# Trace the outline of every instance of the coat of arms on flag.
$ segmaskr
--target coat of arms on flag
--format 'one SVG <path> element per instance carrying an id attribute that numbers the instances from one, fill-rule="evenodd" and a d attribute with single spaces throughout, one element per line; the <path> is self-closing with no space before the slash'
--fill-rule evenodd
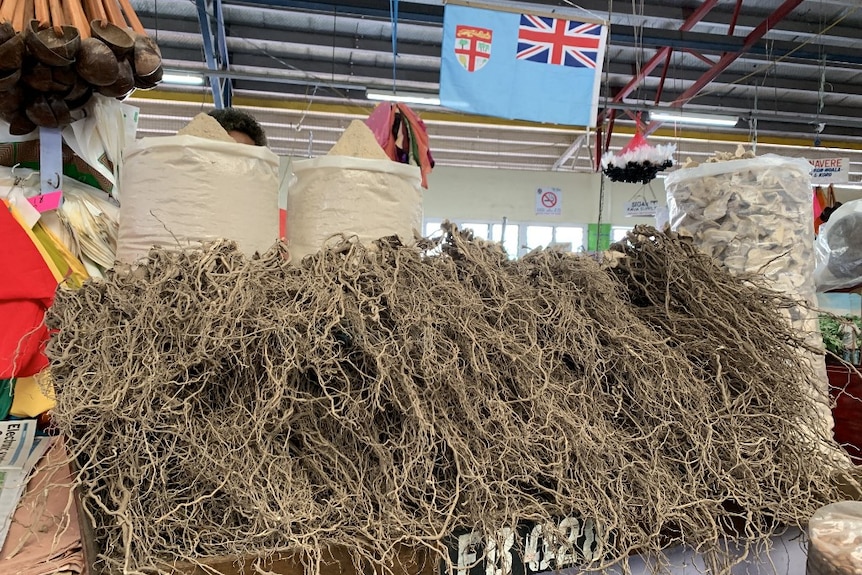
<path id="1" fill-rule="evenodd" d="M 532 13 L 521 10 L 497 10 L 461 5 L 465 0 L 446 0 L 445 4 L 440 77 L 440 99 L 443 106 L 456 110 L 506 118 L 568 125 L 595 126 L 608 27 L 606 22 L 590 20 L 589 16 L 575 15 L 568 17 L 565 10 Z M 490 53 L 493 37 L 493 59 Z"/>
<path id="2" fill-rule="evenodd" d="M 488 29 L 469 26 L 458 25 L 456 28 L 454 49 L 458 63 L 469 72 L 473 72 L 479 70 L 489 61 L 491 53 L 492 30 Z"/>
<path id="3" fill-rule="evenodd" d="M 557 65 L 591 68 L 596 68 L 603 26 L 599 24 L 522 14 L 518 31 L 518 46 L 517 59 Z"/>

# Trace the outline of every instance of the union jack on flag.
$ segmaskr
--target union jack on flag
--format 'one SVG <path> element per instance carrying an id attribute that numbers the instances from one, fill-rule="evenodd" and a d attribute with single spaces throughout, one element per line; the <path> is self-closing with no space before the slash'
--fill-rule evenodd
<path id="1" fill-rule="evenodd" d="M 518 34 L 518 44 L 517 59 L 556 65 L 596 69 L 602 29 L 602 24 L 586 23 L 568 20 L 521 14 Z"/>

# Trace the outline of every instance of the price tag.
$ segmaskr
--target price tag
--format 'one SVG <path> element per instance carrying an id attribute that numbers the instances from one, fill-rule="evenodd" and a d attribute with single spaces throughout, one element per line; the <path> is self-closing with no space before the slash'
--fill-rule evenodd
<path id="1" fill-rule="evenodd" d="M 32 229 L 34 225 L 38 222 L 41 216 L 40 212 L 31 204 L 20 188 L 15 188 L 9 193 L 8 198 L 11 204 L 17 211 L 21 219 L 28 228 Z"/>
<path id="2" fill-rule="evenodd" d="M 62 193 L 61 189 L 56 191 L 42 194 L 28 198 L 28 202 L 38 211 L 41 213 L 58 209 L 62 199 Z"/>

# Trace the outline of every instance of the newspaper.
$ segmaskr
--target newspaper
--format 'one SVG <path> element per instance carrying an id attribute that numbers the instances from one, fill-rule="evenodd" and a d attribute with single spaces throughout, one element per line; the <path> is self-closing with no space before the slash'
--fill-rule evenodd
<path id="1" fill-rule="evenodd" d="M 5 541 L 16 509 L 26 487 L 29 476 L 42 456 L 46 453 L 53 441 L 50 437 L 36 437 L 36 420 L 0 421 L 0 548 Z"/>
<path id="2" fill-rule="evenodd" d="M 0 470 L 23 470 L 29 457 L 31 448 L 33 444 L 36 430 L 36 420 L 15 420 L 0 422 Z"/>

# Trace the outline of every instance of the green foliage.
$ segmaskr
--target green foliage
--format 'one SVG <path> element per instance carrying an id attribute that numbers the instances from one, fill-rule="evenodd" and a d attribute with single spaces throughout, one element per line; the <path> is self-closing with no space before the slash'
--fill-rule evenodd
<path id="1" fill-rule="evenodd" d="M 843 338 L 844 334 L 844 326 L 851 323 L 856 326 L 858 332 L 862 332 L 862 320 L 859 316 L 851 315 L 838 316 L 830 314 L 820 314 L 819 319 L 819 325 L 825 347 L 827 351 L 841 357 L 845 349 Z"/>

